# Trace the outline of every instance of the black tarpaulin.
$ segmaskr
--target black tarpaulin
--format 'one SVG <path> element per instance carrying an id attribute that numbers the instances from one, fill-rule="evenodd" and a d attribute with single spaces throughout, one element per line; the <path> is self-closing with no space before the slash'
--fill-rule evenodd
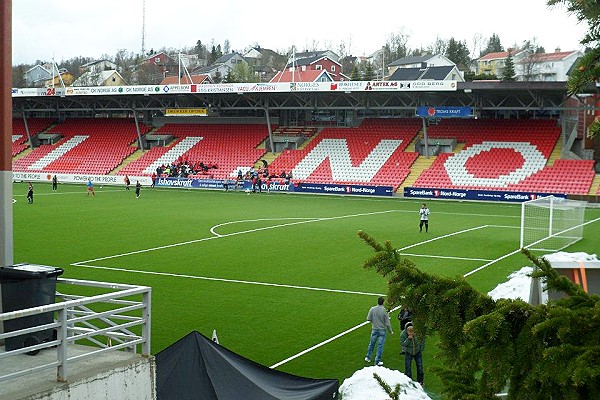
<path id="1" fill-rule="evenodd" d="M 156 355 L 156 384 L 158 400 L 271 400 L 329 400 L 338 398 L 338 381 L 334 379 L 315 379 L 300 377 L 271 369 L 241 356 L 212 341 L 195 330 Z"/>

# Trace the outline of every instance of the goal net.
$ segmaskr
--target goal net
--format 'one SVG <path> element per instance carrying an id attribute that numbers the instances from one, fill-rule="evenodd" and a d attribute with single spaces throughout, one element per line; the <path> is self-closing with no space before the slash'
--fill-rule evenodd
<path id="1" fill-rule="evenodd" d="M 522 203 L 521 220 L 520 247 L 532 250 L 547 251 L 559 251 L 583 238 L 583 225 L 586 202 L 549 196 L 527 201 Z"/>

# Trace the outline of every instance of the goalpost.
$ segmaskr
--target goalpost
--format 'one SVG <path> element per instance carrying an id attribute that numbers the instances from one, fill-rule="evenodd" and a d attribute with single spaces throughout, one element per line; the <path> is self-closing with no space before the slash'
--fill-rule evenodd
<path id="1" fill-rule="evenodd" d="M 531 250 L 548 251 L 559 251 L 583 238 L 583 225 L 586 202 L 561 198 L 549 196 L 528 201 L 522 203 L 521 214 L 520 248 L 527 248 Z"/>

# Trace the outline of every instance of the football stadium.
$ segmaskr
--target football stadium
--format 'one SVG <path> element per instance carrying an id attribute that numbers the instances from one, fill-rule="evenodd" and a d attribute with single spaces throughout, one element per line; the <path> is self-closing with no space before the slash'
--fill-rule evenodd
<path id="1" fill-rule="evenodd" d="M 4 207 L 12 212 L 11 231 L 2 233 L 14 265 L 2 269 L 2 350 L 0 354 L 0 398 L 64 398 L 66 390 L 77 398 L 94 398 L 90 391 L 104 391 L 115 398 L 304 399 L 339 398 L 338 386 L 364 367 L 371 327 L 366 314 L 388 290 L 388 279 L 363 266 L 375 253 L 357 234 L 364 231 L 381 243 L 389 241 L 397 254 L 430 275 L 463 279 L 484 295 L 506 281 L 511 274 L 532 263 L 520 250 L 527 247 L 537 256 L 558 252 L 595 253 L 600 235 L 600 179 L 586 127 L 600 115 L 597 88 L 570 98 L 563 82 L 522 82 L 433 80 L 368 81 L 174 84 L 97 87 L 17 88 L 12 91 L 10 110 L 11 142 L 6 134 L 0 143 L 10 146 L 10 197 Z M 441 400 L 444 385 L 436 372 L 439 337 L 431 336 L 423 353 L 426 396 Z M 388 310 L 394 335 L 388 335 L 382 362 L 386 369 L 404 371 L 398 316 L 399 308 Z M 583 261 L 568 267 L 565 275 L 590 293 L 600 294 L 596 260 L 585 266 Z M 44 304 L 13 305 L 17 298 L 29 296 Z M 419 211 L 424 204 L 430 210 L 426 227 L 422 227 Z"/>

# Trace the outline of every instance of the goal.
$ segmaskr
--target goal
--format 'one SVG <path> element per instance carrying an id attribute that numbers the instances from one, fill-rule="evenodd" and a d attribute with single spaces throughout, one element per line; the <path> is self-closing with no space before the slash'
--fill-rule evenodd
<path id="1" fill-rule="evenodd" d="M 566 199 L 553 196 L 548 196 L 528 201 L 522 203 L 521 216 L 520 248 L 527 248 L 531 250 L 548 251 L 559 251 L 583 238 L 583 225 L 586 202 Z"/>

